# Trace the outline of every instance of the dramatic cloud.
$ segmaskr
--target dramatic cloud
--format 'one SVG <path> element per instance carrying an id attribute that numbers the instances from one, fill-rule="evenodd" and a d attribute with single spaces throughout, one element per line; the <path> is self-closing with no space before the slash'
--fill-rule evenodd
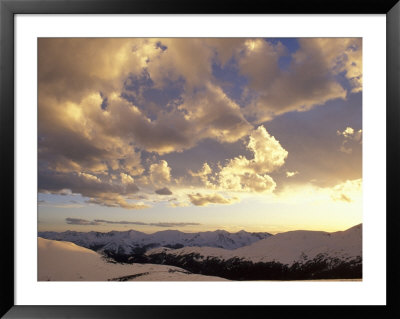
<path id="1" fill-rule="evenodd" d="M 167 183 L 169 183 L 171 179 L 171 169 L 168 165 L 168 163 L 164 160 L 162 160 L 158 163 L 152 164 L 149 169 L 150 175 L 150 179 L 154 185 L 161 185 Z"/>
<path id="2" fill-rule="evenodd" d="M 39 96 L 50 94 L 60 100 L 79 102 L 82 97 L 92 92 L 104 92 L 105 96 L 114 91 L 121 91 L 124 79 L 131 73 L 140 73 L 147 65 L 147 61 L 154 56 L 159 55 L 162 50 L 156 47 L 153 40 L 136 38 L 137 39 L 119 38 L 40 38 L 38 42 L 39 86 Z"/>
<path id="3" fill-rule="evenodd" d="M 149 61 L 147 69 L 152 79 L 159 85 L 163 85 L 166 78 L 176 80 L 182 77 L 185 79 L 185 84 L 189 89 L 193 89 L 194 87 L 203 85 L 205 81 L 211 77 L 211 61 L 213 54 L 213 52 L 211 48 L 205 45 L 203 39 L 199 38 L 185 39 L 187 38 L 166 38 L 158 40 L 166 49 L 162 53 L 155 58 Z"/>
<path id="4" fill-rule="evenodd" d="M 190 122 L 196 125 L 195 131 L 191 128 L 192 132 L 196 132 L 196 136 L 203 138 L 210 138 L 215 139 L 221 142 L 234 142 L 248 134 L 249 131 L 252 127 L 243 115 L 239 105 L 234 102 L 224 93 L 222 89 L 209 83 L 199 90 L 195 94 L 185 95 L 185 102 L 178 107 L 185 112 L 185 119 Z"/>
<path id="5" fill-rule="evenodd" d="M 209 176 L 212 174 L 212 170 L 208 164 L 209 163 L 204 163 L 202 168 L 198 171 L 196 172 L 189 170 L 189 175 L 191 175 L 195 180 L 199 181 L 201 185 L 203 185 L 207 187 L 214 187 L 214 186 L 209 179 L 213 176 Z"/>
<path id="6" fill-rule="evenodd" d="M 201 169 L 195 171 L 189 170 L 189 175 L 193 178 L 189 181 L 193 184 L 197 182 L 203 187 L 217 191 L 250 192 L 271 192 L 275 189 L 276 184 L 272 177 L 268 174 L 283 166 L 288 153 L 280 144 L 276 139 L 267 132 L 264 126 L 260 126 L 249 133 L 247 147 L 247 152 L 254 157 L 250 159 L 243 155 L 238 156 L 231 159 L 227 159 L 224 164 L 219 164 L 214 173 L 208 163 L 204 163 Z"/>
<path id="7" fill-rule="evenodd" d="M 209 175 L 213 172 L 208 164 L 209 163 L 204 163 L 202 169 L 196 172 L 192 172 L 190 169 L 189 173 L 190 175 L 198 177 L 201 177 Z"/>
<path id="8" fill-rule="evenodd" d="M 172 194 L 171 190 L 166 187 L 163 188 L 159 189 L 158 188 L 155 192 L 156 194 L 163 195 L 172 195 Z"/>
<path id="9" fill-rule="evenodd" d="M 270 86 L 274 80 L 280 73 L 278 62 L 279 58 L 284 52 L 284 48 L 279 42 L 277 45 L 273 45 L 262 39 L 253 39 L 245 41 L 245 49 L 243 57 L 239 59 L 239 67 L 242 74 L 249 76 L 250 84 L 251 88 L 262 91 Z"/>
<path id="10" fill-rule="evenodd" d="M 217 56 L 218 61 L 220 62 L 222 66 L 225 66 L 228 61 L 233 57 L 235 57 L 242 52 L 245 46 L 247 39 L 245 38 L 212 38 L 208 39 L 204 39 L 205 43 L 214 49 Z"/>
<path id="11" fill-rule="evenodd" d="M 38 156 L 39 192 L 49 194 L 80 194 L 88 204 L 131 209 L 151 208 L 153 202 L 160 201 L 160 195 L 172 195 L 172 190 L 178 199 L 168 204 L 178 206 L 194 205 L 203 206 L 211 203 L 229 204 L 237 201 L 235 192 L 262 193 L 273 192 L 280 182 L 275 176 L 285 164 L 289 152 L 281 146 L 279 134 L 270 135 L 265 122 L 285 113 L 296 111 L 305 111 L 333 99 L 346 99 L 348 95 L 362 90 L 362 41 L 357 38 L 298 39 L 299 48 L 292 51 L 281 42 L 262 39 L 234 39 L 178 38 L 146 39 L 142 38 L 92 39 L 47 38 L 38 40 Z M 354 143 L 361 141 L 361 131 L 346 131 L 337 133 L 343 138 L 342 152 L 350 153 Z M 204 145 L 214 145 L 214 150 L 236 149 L 229 155 L 216 159 L 212 149 L 204 151 Z M 286 67 L 282 67 L 282 57 L 290 61 Z M 294 171 L 286 173 L 287 178 L 296 175 Z M 303 169 L 293 165 L 289 168 L 301 170 L 303 177 Z M 186 155 L 185 160 L 179 160 L 179 155 Z M 198 166 L 191 165 L 194 157 Z M 176 162 L 171 162 L 168 156 L 172 156 Z"/>
<path id="12" fill-rule="evenodd" d="M 352 202 L 353 198 L 353 196 L 361 191 L 362 185 L 362 179 L 359 179 L 355 180 L 348 180 L 343 183 L 337 185 L 332 188 L 331 198 L 335 201 L 337 201 Z"/>
<path id="13" fill-rule="evenodd" d="M 134 183 L 134 179 L 129 175 L 124 173 L 120 173 L 121 180 L 122 184 L 130 184 Z"/>
<path id="14" fill-rule="evenodd" d="M 227 198 L 217 193 L 215 194 L 203 194 L 198 193 L 194 194 L 188 194 L 189 200 L 190 198 L 191 203 L 197 206 L 206 206 L 210 204 L 231 204 L 234 202 L 238 201 L 238 197 Z"/>
<path id="15" fill-rule="evenodd" d="M 72 193 L 79 194 L 85 197 L 90 197 L 88 202 L 111 207 L 118 207 L 118 206 L 131 209 L 139 209 L 149 207 L 140 203 L 131 203 L 126 200 L 124 196 L 128 196 L 137 193 L 139 190 L 135 184 L 123 184 L 119 181 L 114 181 L 106 176 L 102 176 L 101 179 L 88 176 L 81 174 L 70 173 L 70 174 L 47 172 L 42 172 L 41 177 L 39 180 L 39 192 L 59 194 L 59 188 L 62 186 L 72 190 Z"/>
<path id="16" fill-rule="evenodd" d="M 258 97 L 248 111 L 257 116 L 260 122 L 270 119 L 277 115 L 292 111 L 304 111 L 333 99 L 346 99 L 347 90 L 338 81 L 338 76 L 343 73 L 352 86 L 351 92 L 357 92 L 361 90 L 362 80 L 362 73 L 361 54 L 362 48 L 361 39 L 357 38 L 303 38 L 299 40 L 300 49 L 291 55 L 291 62 L 287 70 L 283 70 L 278 67 L 278 59 L 284 52 L 280 45 L 267 44 L 257 39 L 247 41 L 245 53 L 239 61 L 240 72 L 249 78 L 251 89 L 255 91 Z M 261 56 L 264 63 L 260 63 Z"/>
<path id="17" fill-rule="evenodd" d="M 267 174 L 282 166 L 284 163 L 288 153 L 273 136 L 270 135 L 263 126 L 260 126 L 251 133 L 247 147 L 253 154 L 254 158 L 248 159 L 243 156 L 236 157 L 228 161 L 226 165 L 222 167 L 218 175 L 219 183 L 222 188 L 238 191 L 250 191 L 263 192 L 265 191 L 272 192 L 276 185 L 273 179 Z"/>
<path id="18" fill-rule="evenodd" d="M 99 178 L 98 177 L 91 174 L 86 173 L 82 173 L 80 172 L 79 171 L 78 176 L 83 177 L 83 178 L 89 180 L 87 181 L 95 182 L 99 182 L 99 183 L 101 182 Z"/>

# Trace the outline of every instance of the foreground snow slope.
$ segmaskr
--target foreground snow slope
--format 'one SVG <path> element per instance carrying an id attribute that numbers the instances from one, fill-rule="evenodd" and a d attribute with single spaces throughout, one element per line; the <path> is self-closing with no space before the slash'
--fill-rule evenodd
<path id="1" fill-rule="evenodd" d="M 157 254 L 163 252 L 178 256 L 188 255 L 193 253 L 198 254 L 204 258 L 211 257 L 216 257 L 220 259 L 225 260 L 236 257 L 241 258 L 255 262 L 267 262 L 274 261 L 290 265 L 297 261 L 303 262 L 312 259 L 320 254 L 330 258 L 338 258 L 344 261 L 348 261 L 362 255 L 362 223 L 345 231 L 330 233 L 319 231 L 292 231 L 278 234 L 259 241 L 249 246 L 240 248 L 233 250 L 227 250 L 218 248 L 202 247 L 185 247 L 180 249 L 158 248 L 149 250 L 146 254 L 151 255 Z"/>
<path id="2" fill-rule="evenodd" d="M 100 281 L 115 280 L 126 281 L 131 280 L 164 281 L 210 281 L 225 280 L 222 278 L 192 274 L 181 268 L 170 266 L 146 264 L 120 264 L 107 262 L 102 256 L 95 252 L 86 248 L 81 247 L 69 242 L 49 240 L 38 237 L 38 281 Z"/>

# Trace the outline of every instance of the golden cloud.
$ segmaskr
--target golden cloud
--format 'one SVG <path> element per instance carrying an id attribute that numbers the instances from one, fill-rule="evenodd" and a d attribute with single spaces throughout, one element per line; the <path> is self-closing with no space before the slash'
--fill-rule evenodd
<path id="1" fill-rule="evenodd" d="M 286 173 L 286 177 L 289 177 L 287 178 L 292 177 L 296 175 L 300 173 L 298 171 L 290 172 L 292 171 L 287 171 Z"/>
<path id="2" fill-rule="evenodd" d="M 98 193 L 100 194 L 96 194 L 96 197 L 90 198 L 87 203 L 97 204 L 102 206 L 113 207 L 119 207 L 127 209 L 143 209 L 151 207 L 141 202 L 132 202 L 128 201 L 122 196 L 116 193 Z"/>
<path id="3" fill-rule="evenodd" d="M 288 70 L 282 70 L 278 68 L 278 60 L 284 51 L 275 46 L 262 43 L 259 46 L 255 40 L 250 44 L 250 48 L 239 62 L 241 72 L 249 78 L 251 88 L 256 91 L 259 96 L 258 100 L 247 107 L 248 112 L 258 117 L 259 123 L 270 119 L 277 115 L 292 111 L 303 111 L 308 110 L 317 105 L 321 105 L 332 99 L 345 99 L 347 95 L 346 91 L 339 83 L 336 78 L 338 74 L 343 72 L 353 87 L 352 92 L 362 91 L 362 66 L 361 61 L 362 43 L 360 38 L 301 38 L 299 41 L 300 49 L 292 55 L 292 61 Z M 264 56 L 262 61 L 267 63 L 260 63 L 260 56 Z M 261 72 L 264 67 L 267 72 Z"/>
<path id="4" fill-rule="evenodd" d="M 210 204 L 231 204 L 240 200 L 236 197 L 227 198 L 217 193 L 213 194 L 204 194 L 196 193 L 194 194 L 188 194 L 189 200 L 190 198 L 191 203 L 197 206 L 206 206 Z"/>
<path id="5" fill-rule="evenodd" d="M 331 193 L 331 198 L 335 201 L 353 202 L 352 201 L 352 199 L 355 195 L 356 194 L 360 192 L 362 188 L 362 179 L 358 179 L 354 180 L 348 180 L 333 187 Z"/>
<path id="6" fill-rule="evenodd" d="M 150 165 L 149 172 L 150 176 L 150 180 L 152 181 L 154 185 L 158 185 L 162 184 L 169 183 L 171 179 L 171 169 L 168 165 L 168 163 L 164 160 L 162 160 L 157 163 Z"/>
<path id="7" fill-rule="evenodd" d="M 288 153 L 273 136 L 270 135 L 263 126 L 260 126 L 251 133 L 247 147 L 254 153 L 254 158 L 250 160 L 243 156 L 239 156 L 229 160 L 227 164 L 221 168 L 218 177 L 220 187 L 237 191 L 251 191 L 262 192 L 266 191 L 271 192 L 275 189 L 276 184 L 272 178 L 267 174 L 282 166 L 284 163 Z"/>

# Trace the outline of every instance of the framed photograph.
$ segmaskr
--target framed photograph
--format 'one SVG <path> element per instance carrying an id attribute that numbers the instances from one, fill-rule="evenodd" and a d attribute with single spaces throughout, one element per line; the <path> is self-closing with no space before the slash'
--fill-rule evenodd
<path id="1" fill-rule="evenodd" d="M 363 312 L 386 318 L 399 314 L 395 291 L 398 278 L 394 272 L 394 243 L 398 242 L 394 195 L 399 127 L 399 5 L 396 0 L 379 3 L 372 1 L 328 1 L 317 5 L 313 1 L 259 4 L 249 3 L 247 9 L 234 5 L 226 9 L 222 4 L 148 1 L 16 1 L 1 1 L 1 164 L 4 189 L 3 242 L 2 314 L 6 318 L 72 317 L 89 318 L 244 316 L 257 311 L 267 314 L 307 316 L 311 310 L 326 316 L 352 317 Z"/>

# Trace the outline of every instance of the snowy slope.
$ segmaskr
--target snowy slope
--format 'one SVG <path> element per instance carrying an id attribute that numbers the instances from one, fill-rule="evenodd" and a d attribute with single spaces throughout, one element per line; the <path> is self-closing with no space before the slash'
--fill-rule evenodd
<path id="1" fill-rule="evenodd" d="M 277 261 L 286 264 L 292 264 L 293 262 L 302 260 L 304 255 L 308 259 L 312 259 L 319 254 L 325 254 L 330 257 L 337 257 L 341 259 L 346 259 L 362 255 L 362 228 L 360 224 L 345 231 L 331 233 L 315 231 L 295 231 L 278 234 L 268 239 L 260 241 L 252 245 L 246 249 L 240 248 L 236 250 L 236 254 L 250 260 L 259 261 Z"/>
<path id="2" fill-rule="evenodd" d="M 72 242 L 80 246 L 92 249 L 96 251 L 110 251 L 121 254 L 130 254 L 135 252 L 135 249 L 142 248 L 146 249 L 160 246 L 181 247 L 185 246 L 212 247 L 218 247 L 226 249 L 234 249 L 252 244 L 258 241 L 270 237 L 270 233 L 251 233 L 243 231 L 232 233 L 222 230 L 193 233 L 185 233 L 175 230 L 170 230 L 162 231 L 151 234 L 142 233 L 134 230 L 120 232 L 118 231 L 112 231 L 107 233 L 95 232 L 82 232 L 68 231 L 60 233 L 56 232 L 39 232 L 39 237 L 55 240 L 67 241 Z"/>
<path id="3" fill-rule="evenodd" d="M 81 247 L 69 242 L 49 240 L 38 237 L 38 281 L 105 281 L 109 280 L 130 281 L 135 280 L 158 281 L 217 281 L 226 279 L 217 277 L 192 274 L 185 270 L 177 267 L 160 265 L 144 264 L 120 264 L 107 262 L 101 255 L 91 250 Z"/>
<path id="4" fill-rule="evenodd" d="M 237 257 L 256 262 L 266 262 L 275 261 L 284 264 L 292 265 L 295 262 L 304 262 L 312 259 L 321 254 L 329 258 L 338 258 L 344 261 L 348 261 L 362 256 L 362 226 L 361 224 L 344 231 L 330 233 L 318 231 L 293 231 L 277 234 L 256 242 L 251 245 L 233 250 L 207 247 L 186 247 L 178 249 L 156 248 L 150 250 L 145 254 L 149 256 L 158 254 L 162 252 L 177 256 L 182 256 L 192 254 L 199 254 L 203 259 L 209 257 L 215 257 L 222 260 L 226 260 Z"/>

